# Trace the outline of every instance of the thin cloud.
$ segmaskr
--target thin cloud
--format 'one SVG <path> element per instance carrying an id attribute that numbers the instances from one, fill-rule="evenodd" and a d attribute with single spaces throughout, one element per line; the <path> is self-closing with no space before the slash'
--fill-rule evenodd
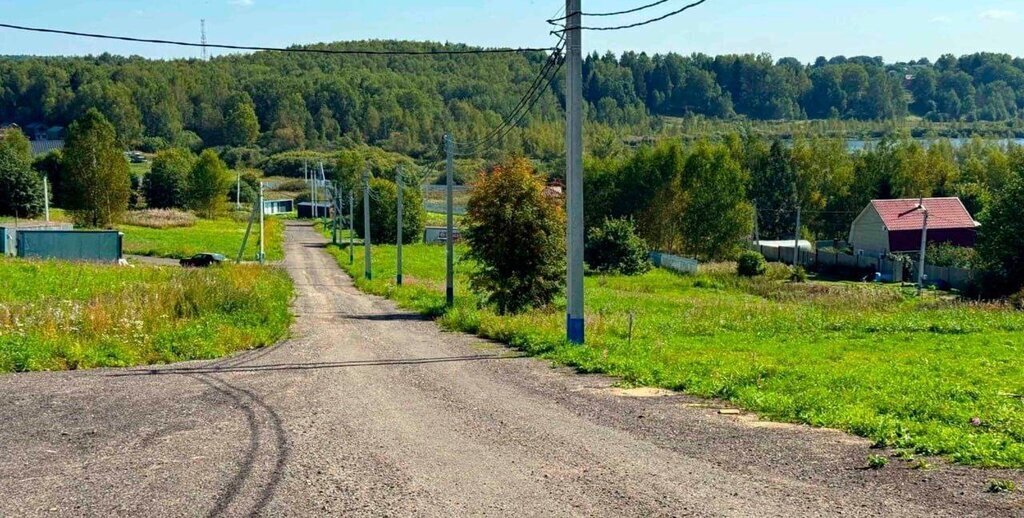
<path id="1" fill-rule="evenodd" d="M 254 0 L 230 0 L 230 3 L 233 5 L 245 7 L 249 7 L 253 5 L 254 5 Z"/>
<path id="2" fill-rule="evenodd" d="M 1013 22 L 1019 21 L 1020 17 L 1018 13 L 1014 11 L 999 9 L 990 9 L 982 12 L 978 15 L 981 19 L 990 21 Z"/>
<path id="3" fill-rule="evenodd" d="M 952 18 L 948 16 L 936 16 L 931 19 L 930 22 L 936 24 L 947 24 L 952 23 Z"/>

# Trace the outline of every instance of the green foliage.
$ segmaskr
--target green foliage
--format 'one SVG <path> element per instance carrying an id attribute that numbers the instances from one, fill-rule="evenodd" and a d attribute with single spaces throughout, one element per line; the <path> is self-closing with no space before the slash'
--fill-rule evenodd
<path id="1" fill-rule="evenodd" d="M 777 139 L 766 155 L 750 157 L 753 164 L 751 175 L 751 199 L 759 212 L 757 215 L 760 235 L 765 239 L 780 239 L 792 236 L 795 228 L 796 205 L 799 201 L 797 191 L 797 175 L 794 169 L 792 153 Z"/>
<path id="2" fill-rule="evenodd" d="M 51 199 L 51 207 L 61 207 L 65 206 L 66 195 L 63 183 L 64 175 L 63 162 L 63 152 L 60 150 L 53 150 L 45 155 L 35 158 L 32 165 L 33 169 L 49 180 L 49 192 Z"/>
<path id="3" fill-rule="evenodd" d="M 62 161 L 64 173 L 60 183 L 65 194 L 64 208 L 71 210 L 75 220 L 79 225 L 96 228 L 108 226 L 117 221 L 127 209 L 131 192 L 131 182 L 128 164 L 120 149 L 114 128 L 98 110 L 90 109 L 84 116 L 71 125 Z"/>
<path id="4" fill-rule="evenodd" d="M 699 258 L 710 259 L 721 259 L 735 256 L 743 240 L 752 234 L 752 208 L 746 200 L 746 174 L 724 145 L 701 142 L 687 159 L 680 181 L 680 207 L 679 226 L 683 250 Z"/>
<path id="5" fill-rule="evenodd" d="M 809 277 L 807 272 L 805 268 L 801 266 L 795 266 L 790 269 L 790 282 L 797 283 L 806 283 Z"/>
<path id="6" fill-rule="evenodd" d="M 880 455 L 870 455 L 867 460 L 868 467 L 875 470 L 884 468 L 888 463 L 888 458 Z"/>
<path id="7" fill-rule="evenodd" d="M 189 150 L 177 148 L 161 151 L 153 158 L 151 170 L 145 177 L 144 187 L 145 197 L 150 208 L 183 208 L 187 206 L 187 193 L 189 178 L 197 159 Z"/>
<path id="8" fill-rule="evenodd" d="M 304 171 L 312 178 L 315 170 L 320 162 L 324 162 L 325 172 L 329 177 L 332 166 L 335 160 L 333 154 L 308 151 L 290 151 L 275 154 L 271 156 L 263 163 L 262 168 L 266 176 L 280 176 L 298 178 L 304 178 Z"/>
<path id="9" fill-rule="evenodd" d="M 329 247 L 362 290 L 396 299 L 400 305 L 437 317 L 445 328 L 477 334 L 586 372 L 609 374 L 630 385 L 659 387 L 728 401 L 768 419 L 844 430 L 888 447 L 913 450 L 920 455 L 943 456 L 962 465 L 1024 468 L 1024 423 L 1019 419 L 1021 400 L 1005 396 L 1019 384 L 1019 336 L 1024 330 L 1024 314 L 999 305 L 913 297 L 913 290 L 893 286 L 838 282 L 785 283 L 786 268 L 775 264 L 766 277 L 740 278 L 732 265 L 703 264 L 701 276 L 682 276 L 656 268 L 641 276 L 588 276 L 585 280 L 588 341 L 585 347 L 566 343 L 563 304 L 511 316 L 500 316 L 466 288 L 475 263 L 465 259 L 456 263 L 455 307 L 445 308 L 443 246 L 415 245 L 404 248 L 405 286 L 394 287 L 395 247 L 373 246 L 374 280 L 364 280 L 361 252 L 350 267 L 347 249 Z M 632 342 L 626 336 L 631 312 L 635 323 Z M 977 415 L 985 425 L 973 426 L 970 420 Z M 457 257 L 464 257 L 464 248 L 456 247 Z M 699 282 L 716 289 L 697 288 Z"/>
<path id="10" fill-rule="evenodd" d="M 232 169 L 247 169 L 256 168 L 264 162 L 265 158 L 259 148 L 253 147 L 230 147 L 220 150 L 221 159 Z"/>
<path id="11" fill-rule="evenodd" d="M 252 99 L 247 93 L 241 92 L 233 95 L 228 101 L 224 121 L 224 141 L 228 146 L 249 147 L 256 143 L 259 134 L 260 126 Z"/>
<path id="12" fill-rule="evenodd" d="M 756 277 L 765 275 L 768 268 L 768 263 L 761 253 L 753 251 L 742 252 L 738 258 L 737 271 L 738 275 L 745 277 Z"/>
<path id="13" fill-rule="evenodd" d="M 977 249 L 981 261 L 993 274 L 987 291 L 994 295 L 1004 295 L 1015 292 L 1024 287 L 1024 218 L 1021 218 L 1020 208 L 1024 206 L 1024 170 L 1022 170 L 996 195 L 990 207 L 981 217 L 981 227 Z"/>
<path id="14" fill-rule="evenodd" d="M 370 221 L 371 241 L 375 243 L 397 243 L 397 187 L 395 183 L 381 178 L 370 178 L 371 199 L 370 204 Z M 422 239 L 424 215 L 421 192 L 414 186 L 406 186 L 403 191 L 403 242 L 407 244 L 418 242 Z M 364 212 L 362 192 L 356 196 L 355 219 L 355 228 L 358 236 L 363 239 L 365 227 L 363 216 Z"/>
<path id="15" fill-rule="evenodd" d="M 967 269 L 973 269 L 979 265 L 978 254 L 974 248 L 961 247 L 947 243 L 932 243 L 928 245 L 926 256 L 928 264 L 941 267 L 949 267 Z"/>
<path id="16" fill-rule="evenodd" d="M 190 171 L 186 185 L 185 198 L 187 207 L 195 211 L 202 216 L 208 218 L 213 218 L 224 210 L 226 201 L 226 193 L 231 181 L 225 164 L 213 150 L 206 150 L 200 155 L 198 160 Z"/>
<path id="17" fill-rule="evenodd" d="M 593 270 L 603 272 L 614 272 L 626 275 L 636 275 L 644 273 L 650 269 L 649 250 L 646 243 L 636 233 L 633 221 L 628 219 L 607 219 L 602 226 L 591 229 L 588 233 L 585 250 L 585 259 L 588 266 Z"/>
<path id="18" fill-rule="evenodd" d="M 140 266 L 129 268 L 58 262 L 31 262 L 7 260 L 0 262 L 0 276 L 11 284 L 0 296 L 0 372 L 10 372 L 117 367 L 219 357 L 238 351 L 272 344 L 286 334 L 291 320 L 289 308 L 293 288 L 287 274 L 281 270 L 251 266 L 231 266 L 199 270 Z"/>
<path id="19" fill-rule="evenodd" d="M 520 312 L 532 307 L 541 307 L 551 303 L 564 286 L 565 216 L 559 203 L 543 194 L 544 184 L 533 175 L 533 168 L 526 159 L 514 158 L 504 162 L 477 180 L 471 189 L 464 226 L 463 235 L 470 248 L 465 257 L 479 265 L 470 276 L 472 288 L 481 294 L 503 314 Z"/>
<path id="20" fill-rule="evenodd" d="M 32 168 L 31 146 L 27 138 L 18 130 L 14 129 L 0 134 L 0 215 L 14 216 L 29 218 L 39 215 L 44 207 L 42 178 Z"/>

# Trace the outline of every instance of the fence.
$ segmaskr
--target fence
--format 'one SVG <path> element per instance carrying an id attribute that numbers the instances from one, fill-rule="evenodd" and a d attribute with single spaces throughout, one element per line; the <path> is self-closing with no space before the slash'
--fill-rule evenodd
<path id="1" fill-rule="evenodd" d="M 972 270 L 948 267 L 941 267 L 930 265 L 925 266 L 926 283 L 934 285 L 941 289 L 955 289 L 961 291 L 966 291 L 974 281 L 976 273 Z"/>
<path id="2" fill-rule="evenodd" d="M 0 257 L 17 255 L 17 232 L 27 230 L 72 230 L 74 225 L 67 223 L 44 223 L 28 222 L 15 227 L 8 227 L 0 226 Z"/>
<path id="3" fill-rule="evenodd" d="M 123 234 L 116 231 L 34 230 L 18 230 L 17 235 L 17 256 L 24 258 L 57 259 L 74 261 L 118 262 L 122 257 Z"/>
<path id="4" fill-rule="evenodd" d="M 669 254 L 658 252 L 652 252 L 650 255 L 651 262 L 657 267 L 669 269 L 680 273 L 697 274 L 699 270 L 699 262 L 693 259 L 685 258 Z"/>
<path id="5" fill-rule="evenodd" d="M 839 252 L 824 252 L 820 250 L 809 251 L 801 248 L 797 263 L 804 267 L 831 267 L 845 270 L 856 273 L 863 272 L 876 272 L 881 274 L 883 280 L 889 282 L 903 282 L 903 262 L 882 257 L 865 254 L 852 255 Z M 794 256 L 794 247 L 759 245 L 755 247 L 768 261 L 792 264 Z"/>

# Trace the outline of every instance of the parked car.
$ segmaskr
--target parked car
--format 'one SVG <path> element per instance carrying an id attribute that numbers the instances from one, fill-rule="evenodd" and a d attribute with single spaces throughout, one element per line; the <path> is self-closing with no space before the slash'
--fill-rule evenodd
<path id="1" fill-rule="evenodd" d="M 218 265 L 226 261 L 226 257 L 221 254 L 211 253 L 199 253 L 190 258 L 179 260 L 182 267 L 193 267 L 200 268 Z"/>

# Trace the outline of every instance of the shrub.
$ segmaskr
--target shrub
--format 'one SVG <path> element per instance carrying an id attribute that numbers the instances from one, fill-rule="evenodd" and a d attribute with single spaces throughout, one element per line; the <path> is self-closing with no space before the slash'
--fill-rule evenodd
<path id="1" fill-rule="evenodd" d="M 982 226 L 980 231 L 977 250 L 980 258 L 986 268 L 993 272 L 985 286 L 986 296 L 1005 296 L 1024 288 L 1024 241 L 1020 237 L 1024 231 L 1024 218 L 1020 218 L 1020 207 L 1024 206 L 1024 175 L 1018 173 L 1006 186 L 997 193 L 995 198 L 981 217 Z"/>
<path id="2" fill-rule="evenodd" d="M 309 183 L 303 180 L 297 179 L 285 181 L 276 186 L 274 190 L 286 192 L 304 192 L 309 190 Z"/>
<path id="3" fill-rule="evenodd" d="M 563 289 L 565 269 L 565 215 L 558 201 L 543 195 L 544 184 L 536 177 L 529 161 L 515 157 L 500 164 L 478 178 L 471 188 L 463 234 L 470 248 L 466 258 L 477 263 L 477 268 L 470 275 L 472 288 L 486 297 L 487 302 L 495 305 L 498 312 L 503 314 L 520 312 L 528 308 L 550 304 Z"/>
<path id="4" fill-rule="evenodd" d="M 603 272 L 614 272 L 626 275 L 636 275 L 644 273 L 650 269 L 649 257 L 649 250 L 645 241 L 636 234 L 634 222 L 630 219 L 606 219 L 602 226 L 592 229 L 589 233 L 585 251 L 586 262 L 591 269 Z"/>
<path id="5" fill-rule="evenodd" d="M 394 244 L 397 240 L 397 184 L 384 179 L 374 178 L 370 180 L 371 199 L 370 212 L 371 242 L 376 243 Z M 418 188 L 406 186 L 403 192 L 403 243 L 410 244 L 420 240 L 425 216 L 422 203 L 422 196 Z M 358 237 L 364 237 L 363 197 L 361 190 L 356 194 L 355 221 L 355 229 Z"/>
<path id="6" fill-rule="evenodd" d="M 220 151 L 221 158 L 229 167 L 234 169 L 243 168 L 256 168 L 266 159 L 259 148 L 241 147 L 227 147 Z"/>
<path id="7" fill-rule="evenodd" d="M 143 137 L 140 142 L 139 150 L 148 153 L 155 153 L 169 148 L 170 146 L 169 142 L 164 137 Z"/>
<path id="8" fill-rule="evenodd" d="M 148 210 L 130 211 L 125 215 L 123 222 L 129 225 L 158 229 L 189 227 L 193 226 L 197 220 L 196 216 L 191 213 L 179 210 L 171 209 L 146 209 Z"/>
<path id="9" fill-rule="evenodd" d="M 1024 311 L 1024 289 L 1009 297 L 1010 304 L 1017 310 Z"/>
<path id="10" fill-rule="evenodd" d="M 206 149 L 192 169 L 188 178 L 186 196 L 187 206 L 206 218 L 214 218 L 217 213 L 222 211 L 226 203 L 226 193 L 231 180 L 228 174 L 226 166 L 215 152 Z"/>
<path id="11" fill-rule="evenodd" d="M 927 251 L 927 262 L 935 266 L 968 269 L 974 268 L 978 263 L 978 259 L 977 252 L 972 248 L 958 246 L 947 243 L 940 243 L 938 244 L 929 244 Z"/>
<path id="12" fill-rule="evenodd" d="M 888 464 L 888 460 L 886 457 L 879 455 L 870 455 L 867 460 L 869 469 L 880 469 L 884 467 Z"/>
<path id="13" fill-rule="evenodd" d="M 761 253 L 753 251 L 742 252 L 738 259 L 737 272 L 740 276 L 747 277 L 756 277 L 764 275 L 768 269 L 767 261 Z"/>
<path id="14" fill-rule="evenodd" d="M 993 493 L 1008 493 L 1016 491 L 1016 484 L 1013 480 L 997 479 L 989 480 L 988 492 Z"/>
<path id="15" fill-rule="evenodd" d="M 790 269 L 790 281 L 796 283 L 806 283 L 808 279 L 808 274 L 806 270 L 801 266 L 795 266 Z"/>
<path id="16" fill-rule="evenodd" d="M 335 159 L 335 155 L 311 151 L 290 151 L 273 155 L 264 162 L 262 168 L 267 176 L 282 176 L 303 178 L 304 168 L 310 172 L 322 161 L 325 168 L 325 173 L 330 179 Z"/>

